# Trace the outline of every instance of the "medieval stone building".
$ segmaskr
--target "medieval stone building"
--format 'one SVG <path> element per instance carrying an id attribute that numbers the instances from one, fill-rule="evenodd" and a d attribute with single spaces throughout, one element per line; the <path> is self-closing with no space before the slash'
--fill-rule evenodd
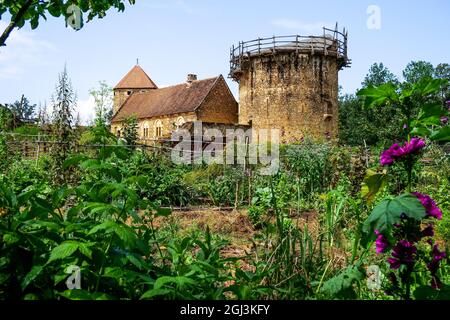
<path id="1" fill-rule="evenodd" d="M 191 74 L 185 83 L 159 89 L 141 67 L 136 66 L 114 87 L 114 113 L 111 126 L 112 132 L 120 136 L 125 118 L 134 117 L 138 118 L 138 132 L 141 140 L 153 140 L 161 138 L 170 138 L 173 131 L 188 123 L 200 121 L 211 126 L 216 124 L 233 126 L 238 123 L 238 105 L 225 80 L 222 75 L 213 78 L 198 80 L 196 76 Z"/>
<path id="2" fill-rule="evenodd" d="M 160 89 L 139 66 L 135 66 L 118 84 L 114 89 L 114 115 L 112 121 L 112 131 L 120 136 L 123 126 L 123 122 L 127 117 L 134 116 L 139 120 L 139 134 L 142 140 L 170 137 L 171 132 L 186 124 L 201 120 L 208 127 L 217 127 L 223 131 L 227 128 L 254 128 L 252 140 L 256 141 L 255 133 L 258 134 L 258 129 L 280 129 L 280 142 L 289 143 L 301 140 L 306 136 L 322 139 L 331 139 L 338 136 L 338 71 L 351 64 L 347 56 L 347 33 L 337 31 L 337 25 L 335 30 L 323 28 L 323 36 L 289 36 L 265 38 L 244 42 L 232 47 L 230 55 L 230 77 L 239 83 L 239 106 L 222 76 L 198 81 L 196 75 L 189 75 L 185 83 Z"/>
<path id="3" fill-rule="evenodd" d="M 323 36 L 289 36 L 262 38 L 245 42 L 240 42 L 238 46 L 232 46 L 230 61 L 231 65 L 230 77 L 239 83 L 239 123 L 251 125 L 253 129 L 268 128 L 278 128 L 281 134 L 280 140 L 286 143 L 298 141 L 306 136 L 329 139 L 337 137 L 338 131 L 338 71 L 351 64 L 347 56 L 347 32 L 338 32 L 337 25 L 335 30 L 323 28 Z"/>

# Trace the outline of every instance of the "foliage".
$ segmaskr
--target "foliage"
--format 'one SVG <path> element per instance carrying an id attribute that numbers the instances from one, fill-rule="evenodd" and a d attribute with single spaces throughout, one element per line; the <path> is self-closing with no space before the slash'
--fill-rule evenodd
<path id="1" fill-rule="evenodd" d="M 440 105 L 428 104 L 428 98 L 438 91 L 447 80 L 441 79 L 422 78 L 412 85 L 397 92 L 391 84 L 387 84 L 376 87 L 370 87 L 359 91 L 358 95 L 364 96 L 366 106 L 371 107 L 388 104 L 394 105 L 402 111 L 406 118 L 407 140 L 403 145 L 395 144 L 381 154 L 380 161 L 381 166 L 396 166 L 400 164 L 408 176 L 407 193 L 393 198 L 389 198 L 384 200 L 374 208 L 364 224 L 364 230 L 366 234 L 366 240 L 369 244 L 376 238 L 377 253 L 381 254 L 391 249 L 391 256 L 387 260 L 391 270 L 387 287 L 388 294 L 405 299 L 411 299 L 411 291 L 414 287 L 414 275 L 424 269 L 429 271 L 430 285 L 435 289 L 442 288 L 442 283 L 438 273 L 441 262 L 446 256 L 445 251 L 441 251 L 433 238 L 435 234 L 433 220 L 442 218 L 442 212 L 430 196 L 416 192 L 412 192 L 414 167 L 426 145 L 425 140 L 412 136 L 417 135 L 439 141 L 448 141 L 450 135 L 437 119 L 444 111 Z M 385 177 L 370 178 L 376 175 L 369 171 L 370 176 L 365 181 L 368 191 L 372 190 L 372 198 L 381 188 L 380 180 Z M 416 118 L 412 111 L 416 104 L 411 101 L 423 103 Z M 422 294 L 413 294 L 418 298 Z M 420 288 L 415 289 L 424 291 Z"/>
<path id="2" fill-rule="evenodd" d="M 125 3 L 135 4 L 135 0 L 102 0 L 93 2 L 82 0 L 48 0 L 44 1 L 22 0 L 5 0 L 0 2 L 0 19 L 7 11 L 11 16 L 11 23 L 3 33 L 0 38 L 0 46 L 3 46 L 11 32 L 15 28 L 22 28 L 28 20 L 31 28 L 35 30 L 38 26 L 41 18 L 46 19 L 48 14 L 54 17 L 64 16 L 66 20 L 71 19 L 77 19 L 76 23 L 79 24 L 80 29 L 83 25 L 83 16 L 78 17 L 74 14 L 74 10 L 72 6 L 76 6 L 80 9 L 81 13 L 87 13 L 88 17 L 87 22 L 97 17 L 102 18 L 106 16 L 106 12 L 111 8 L 115 8 L 119 11 L 125 11 Z"/>
<path id="3" fill-rule="evenodd" d="M 386 67 L 385 67 L 383 63 L 375 63 L 371 65 L 368 73 L 365 77 L 362 83 L 363 88 L 371 86 L 378 86 L 390 82 L 398 85 L 399 82 L 396 76 Z"/>
<path id="4" fill-rule="evenodd" d="M 408 63 L 403 72 L 403 76 L 408 83 L 413 84 L 417 83 L 418 82 L 424 78 L 429 78 L 433 77 L 434 72 L 434 68 L 432 64 L 428 62 L 424 61 L 410 61 L 412 62 Z"/>
<path id="5" fill-rule="evenodd" d="M 54 161 L 54 177 L 56 182 L 61 184 L 68 181 L 68 171 L 62 169 L 63 162 L 66 160 L 69 155 L 70 151 L 73 147 L 74 138 L 73 123 L 73 111 L 76 104 L 76 96 L 71 83 L 66 67 L 65 66 L 63 72 L 59 75 L 58 84 L 57 82 L 55 93 L 52 98 L 53 112 L 52 127 L 53 133 L 57 140 L 53 145 L 51 149 L 52 157 Z"/>
<path id="6" fill-rule="evenodd" d="M 88 93 L 94 98 L 95 104 L 95 112 L 96 116 L 95 121 L 96 125 L 103 125 L 101 124 L 109 125 L 112 117 L 113 107 L 113 92 L 112 88 L 104 81 L 100 81 L 97 89 L 93 88 Z"/>
<path id="7" fill-rule="evenodd" d="M 123 127 L 123 137 L 125 140 L 127 145 L 130 146 L 135 146 L 137 143 L 139 137 L 138 132 L 138 125 L 137 118 L 135 117 L 130 117 L 126 119 L 125 119 Z"/>

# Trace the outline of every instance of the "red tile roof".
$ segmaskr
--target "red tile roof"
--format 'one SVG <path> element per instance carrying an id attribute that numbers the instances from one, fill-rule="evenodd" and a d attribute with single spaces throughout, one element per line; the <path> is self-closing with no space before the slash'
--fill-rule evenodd
<path id="1" fill-rule="evenodd" d="M 217 77 L 195 81 L 190 84 L 185 83 L 177 85 L 144 92 L 135 92 L 126 100 L 122 106 L 114 116 L 111 122 L 119 122 L 130 116 L 134 116 L 139 119 L 172 114 L 194 112 L 203 102 L 220 77 Z"/>
<path id="2" fill-rule="evenodd" d="M 114 89 L 157 89 L 156 85 L 140 66 L 136 65 L 131 69 L 115 87 Z"/>

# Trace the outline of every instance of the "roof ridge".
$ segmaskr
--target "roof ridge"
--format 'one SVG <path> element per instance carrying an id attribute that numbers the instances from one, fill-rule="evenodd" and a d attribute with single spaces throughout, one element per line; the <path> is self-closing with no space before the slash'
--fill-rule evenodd
<path id="1" fill-rule="evenodd" d="M 183 85 L 188 85 L 188 83 L 184 82 L 181 83 L 172 85 L 171 85 L 163 87 L 156 88 L 161 90 L 163 89 L 170 88 Z M 199 80 L 195 80 L 193 83 L 197 82 L 201 82 L 210 80 L 219 78 L 221 76 L 219 75 L 220 76 L 211 77 Z"/>

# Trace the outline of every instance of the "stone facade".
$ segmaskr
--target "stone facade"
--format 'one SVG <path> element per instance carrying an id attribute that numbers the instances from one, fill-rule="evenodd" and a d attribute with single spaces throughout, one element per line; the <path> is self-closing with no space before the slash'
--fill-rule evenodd
<path id="1" fill-rule="evenodd" d="M 239 78 L 239 93 L 240 97 L 239 110 L 239 124 L 251 124 L 254 129 L 265 129 L 276 128 L 280 129 L 281 141 L 286 143 L 298 141 L 305 136 L 311 136 L 316 138 L 331 137 L 336 137 L 338 132 L 338 75 L 339 67 L 335 58 L 323 55 L 313 55 L 290 52 L 266 56 L 258 56 L 250 59 L 248 69 L 243 71 Z"/>
<path id="2" fill-rule="evenodd" d="M 193 122 L 198 120 L 196 113 L 184 113 L 182 114 L 175 114 L 163 116 L 144 119 L 138 119 L 138 134 L 140 141 L 144 143 L 154 141 L 159 138 L 163 137 L 168 138 L 170 137 L 172 132 L 183 125 L 188 122 Z M 123 125 L 121 122 L 111 123 L 111 132 L 118 136 L 120 136 L 123 131 Z M 156 129 L 161 127 L 160 131 Z"/>
<path id="3" fill-rule="evenodd" d="M 238 123 L 238 105 L 223 76 L 203 80 L 191 80 L 187 83 L 161 89 L 153 88 L 139 89 L 119 88 L 115 88 L 114 93 L 114 114 L 111 126 L 111 132 L 120 137 L 123 132 L 123 119 L 127 117 L 136 116 L 138 121 L 138 135 L 141 143 L 148 143 L 163 138 L 167 139 L 171 137 L 171 133 L 178 128 L 182 127 L 186 124 L 198 121 L 206 123 L 212 123 L 231 126 L 231 127 Z M 160 104 L 147 100 L 153 98 L 152 97 L 163 103 L 170 100 L 171 112 L 160 112 L 161 114 L 148 117 L 134 115 L 143 109 L 149 108 L 160 109 Z M 143 99 L 136 99 L 136 104 L 130 105 L 133 95 L 141 95 Z M 186 111 L 187 100 L 197 100 L 191 103 L 188 111 Z M 146 94 L 142 95 L 142 93 L 153 91 L 149 93 L 148 99 Z M 172 110 L 183 110 L 183 112 L 175 112 Z M 190 90 L 196 91 L 189 94 Z"/>

